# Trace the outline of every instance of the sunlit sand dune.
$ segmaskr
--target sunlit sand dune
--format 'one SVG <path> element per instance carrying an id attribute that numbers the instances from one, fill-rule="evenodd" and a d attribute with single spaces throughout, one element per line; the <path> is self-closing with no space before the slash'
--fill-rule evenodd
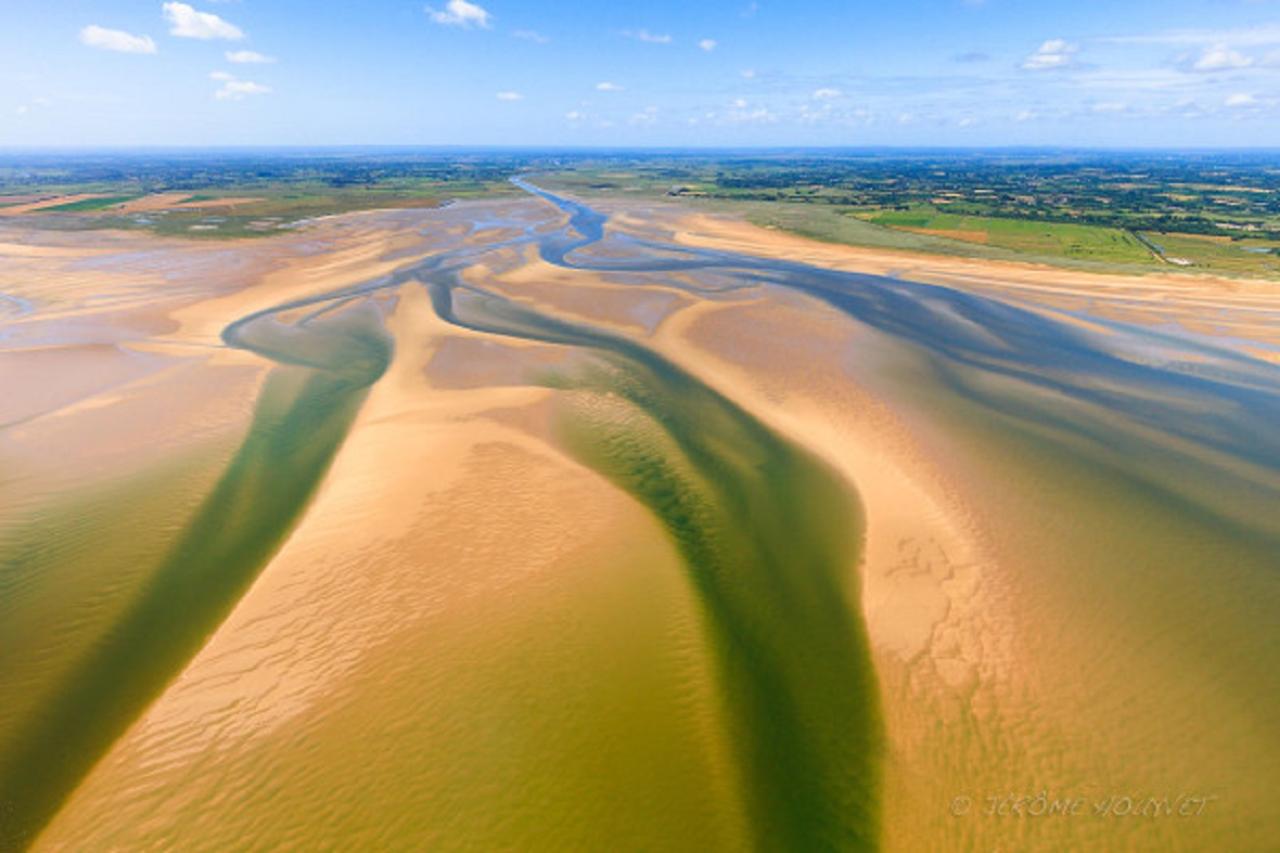
<path id="1" fill-rule="evenodd" d="M 1279 678 L 1280 501 L 1280 290 L 1271 285 L 1170 276 L 1106 277 L 1019 265 L 835 248 L 665 206 L 591 208 L 520 181 L 529 198 L 327 218 L 297 232 L 245 243 L 199 244 L 123 235 L 0 231 L 0 290 L 14 307 L 0 328 L 0 373 L 11 392 L 0 405 L 0 696 L 0 781 L 0 847 L 58 850 L 275 848 L 620 849 L 1266 849 L 1277 835 L 1271 792 L 1280 787 Z"/>

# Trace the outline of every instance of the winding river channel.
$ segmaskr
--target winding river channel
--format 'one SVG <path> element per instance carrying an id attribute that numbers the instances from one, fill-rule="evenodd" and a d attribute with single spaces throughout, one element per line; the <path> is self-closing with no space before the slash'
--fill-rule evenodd
<path id="1" fill-rule="evenodd" d="M 9 804 L 0 848 L 21 847 L 50 820 L 88 771 L 202 647 L 301 518 L 368 394 L 390 365 L 395 343 L 383 326 L 383 296 L 406 286 L 423 287 L 438 320 L 477 335 L 553 345 L 590 356 L 592 368 L 552 372 L 542 380 L 552 387 L 615 401 L 632 413 L 624 422 L 581 410 L 563 423 L 564 444 L 575 459 L 627 492 L 658 520 L 683 562 L 715 668 L 741 795 L 757 849 L 873 849 L 881 837 L 887 735 L 874 656 L 861 607 L 857 567 L 864 542 L 857 482 L 848 483 L 822 460 L 644 341 L 579 319 L 565 319 L 486 287 L 477 269 L 532 246 L 551 267 L 608 274 L 618 287 L 648 277 L 702 296 L 737 288 L 780 288 L 815 299 L 912 350 L 977 421 L 998 422 L 1001 435 L 1098 471 L 1163 511 L 1233 543 L 1233 559 L 1263 572 L 1280 569 L 1280 370 L 1232 349 L 1171 331 L 1098 318 L 1080 323 L 980 293 L 677 244 L 618 232 L 591 207 L 516 178 L 515 185 L 560 211 L 557 226 L 520 225 L 508 239 L 431 254 L 366 282 L 290 301 L 241 318 L 222 332 L 226 346 L 251 351 L 274 363 L 244 442 L 167 558 L 154 568 L 144 590 L 17 733 L 0 744 L 0 803 Z M 1278 657 L 1274 633 L 1260 657 Z"/>

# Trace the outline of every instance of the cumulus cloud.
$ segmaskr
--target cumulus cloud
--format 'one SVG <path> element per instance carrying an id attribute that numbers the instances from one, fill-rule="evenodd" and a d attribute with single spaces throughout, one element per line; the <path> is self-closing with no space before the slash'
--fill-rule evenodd
<path id="1" fill-rule="evenodd" d="M 486 9 L 467 0 L 449 0 L 443 10 L 438 10 L 430 6 L 426 7 L 427 15 L 437 24 L 467 28 L 476 27 L 489 28 L 492 16 Z"/>
<path id="2" fill-rule="evenodd" d="M 624 35 L 642 42 L 658 44 L 670 44 L 673 39 L 669 34 L 655 34 L 645 29 L 641 29 L 636 31 L 624 31 Z"/>
<path id="3" fill-rule="evenodd" d="M 1224 101 L 1224 105 L 1229 108 L 1243 108 L 1256 106 L 1258 102 L 1256 98 L 1252 94 L 1246 93 L 1235 93 L 1228 96 Z"/>
<path id="4" fill-rule="evenodd" d="M 1077 45 L 1070 43 L 1063 39 L 1051 39 L 1042 43 L 1037 50 L 1024 59 L 1021 67 L 1026 70 L 1050 70 L 1064 68 L 1070 65 L 1079 49 Z"/>
<path id="5" fill-rule="evenodd" d="M 501 91 L 496 93 L 496 98 L 501 101 L 512 102 L 522 100 L 523 96 L 521 93 L 514 91 Z"/>
<path id="6" fill-rule="evenodd" d="M 1208 48 L 1192 63 L 1191 67 L 1193 71 L 1208 72 L 1246 68 L 1254 64 L 1252 59 L 1225 45 L 1220 44 Z"/>
<path id="7" fill-rule="evenodd" d="M 217 100 L 241 100 L 249 96 L 268 94 L 272 91 L 268 86 L 252 81 L 239 80 L 224 72 L 214 72 L 210 77 L 223 83 L 221 87 L 215 91 L 214 95 Z"/>
<path id="8" fill-rule="evenodd" d="M 211 40 L 215 39 L 236 40 L 243 38 L 244 34 L 238 27 L 212 13 L 201 12 L 187 4 L 179 2 L 165 2 L 162 7 L 164 16 L 170 25 L 170 34 L 178 37 Z"/>
<path id="9" fill-rule="evenodd" d="M 256 64 L 273 63 L 276 61 L 275 57 L 269 56 L 250 50 L 240 50 L 236 51 L 228 51 L 224 54 L 227 61 L 232 63 L 241 64 Z"/>
<path id="10" fill-rule="evenodd" d="M 838 98 L 842 95 L 841 90 L 835 88 L 825 87 L 815 90 L 812 94 L 812 98 L 816 100 L 830 100 Z"/>
<path id="11" fill-rule="evenodd" d="M 714 51 L 718 44 L 718 43 L 715 39 L 705 38 L 698 41 L 698 47 L 706 52 Z"/>
<path id="12" fill-rule="evenodd" d="M 81 43 L 91 47 L 118 52 L 140 54 L 153 54 L 157 52 L 156 44 L 149 36 L 132 34 L 125 31 L 105 28 L 97 25 L 90 25 L 83 28 L 78 35 Z"/>
<path id="13" fill-rule="evenodd" d="M 622 91 L 623 87 L 620 85 L 610 81 L 603 81 L 596 84 L 595 89 L 602 92 L 615 92 Z"/>

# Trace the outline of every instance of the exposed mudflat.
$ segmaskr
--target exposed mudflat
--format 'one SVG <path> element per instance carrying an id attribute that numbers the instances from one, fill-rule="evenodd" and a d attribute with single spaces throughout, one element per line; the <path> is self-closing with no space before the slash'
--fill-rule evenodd
<path id="1" fill-rule="evenodd" d="M 687 849 L 1265 849 L 1279 834 L 1280 517 L 1280 285 L 1167 275 L 1130 278 L 827 246 L 668 206 L 593 209 L 524 184 L 529 198 L 337 216 L 280 236 L 244 242 L 199 243 L 106 232 L 0 232 L 0 788 L 0 848 Z"/>

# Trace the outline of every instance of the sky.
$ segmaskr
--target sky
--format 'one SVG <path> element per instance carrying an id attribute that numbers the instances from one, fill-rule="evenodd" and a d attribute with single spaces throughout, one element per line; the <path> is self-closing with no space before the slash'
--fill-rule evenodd
<path id="1" fill-rule="evenodd" d="M 1280 0 L 901 0 L 873 3 L 860 0 L 633 0 L 626 2 L 559 0 L 296 0 L 0 0 L 0 148 L 32 147 L 286 145 L 477 145 L 614 147 L 893 146 L 1278 147 L 1280 143 Z"/>

